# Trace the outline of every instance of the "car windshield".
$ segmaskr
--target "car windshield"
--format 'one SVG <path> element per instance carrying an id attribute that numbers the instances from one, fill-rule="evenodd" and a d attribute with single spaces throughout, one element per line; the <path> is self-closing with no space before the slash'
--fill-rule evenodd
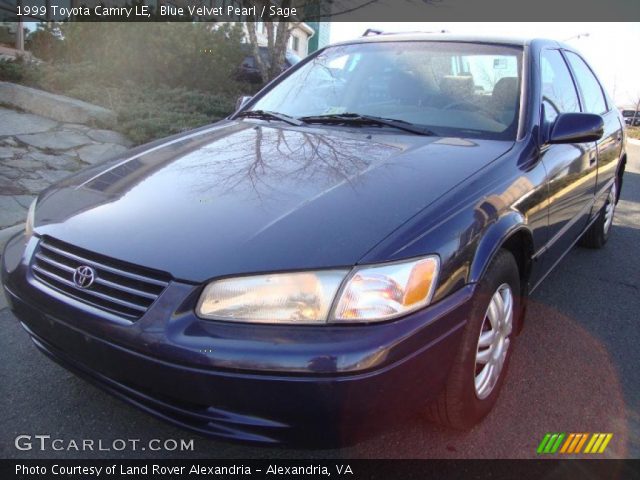
<path id="1" fill-rule="evenodd" d="M 412 42 L 383 42 L 342 45 L 328 48 L 278 83 L 253 105 L 251 109 L 281 113 L 295 118 L 314 117 L 315 123 L 320 116 L 337 116 L 345 114 L 356 114 L 399 120 L 426 128 L 438 135 L 443 136 L 501 139 L 514 139 L 517 131 L 522 63 L 522 49 L 517 47 L 461 42 L 416 41 Z"/>

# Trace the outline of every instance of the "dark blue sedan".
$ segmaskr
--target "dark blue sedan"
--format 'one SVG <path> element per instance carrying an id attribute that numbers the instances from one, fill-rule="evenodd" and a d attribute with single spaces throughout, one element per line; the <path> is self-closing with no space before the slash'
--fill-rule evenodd
<path id="1" fill-rule="evenodd" d="M 623 119 L 582 56 L 556 41 L 491 39 L 413 34 L 375 36 L 327 47 L 286 71 L 222 122 L 133 149 L 123 155 L 64 180 L 42 192 L 30 208 L 25 230 L 8 243 L 2 257 L 2 279 L 10 305 L 39 351 L 146 412 L 210 436 L 266 443 L 348 442 L 363 436 L 409 412 L 424 408 L 434 420 L 455 428 L 468 428 L 481 420 L 496 403 L 525 313 L 527 297 L 578 241 L 587 247 L 602 248 L 610 234 L 626 161 Z"/>

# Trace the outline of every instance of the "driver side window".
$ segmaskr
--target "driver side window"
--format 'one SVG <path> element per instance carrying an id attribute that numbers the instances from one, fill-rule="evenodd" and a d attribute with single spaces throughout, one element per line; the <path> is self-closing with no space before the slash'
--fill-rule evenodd
<path id="1" fill-rule="evenodd" d="M 551 124 L 560 113 L 580 112 L 580 106 L 576 89 L 566 64 L 561 54 L 558 50 L 544 50 L 541 55 L 542 97 L 542 102 L 544 114 L 544 123 Z"/>

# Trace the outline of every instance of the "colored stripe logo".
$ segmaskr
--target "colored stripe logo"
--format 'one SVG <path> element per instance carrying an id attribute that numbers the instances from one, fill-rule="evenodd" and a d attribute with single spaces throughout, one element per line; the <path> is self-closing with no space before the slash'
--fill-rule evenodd
<path id="1" fill-rule="evenodd" d="M 540 443 L 537 449 L 537 454 L 553 454 L 557 453 L 564 454 L 602 454 L 607 447 L 613 436 L 613 433 L 568 433 L 547 433 Z"/>

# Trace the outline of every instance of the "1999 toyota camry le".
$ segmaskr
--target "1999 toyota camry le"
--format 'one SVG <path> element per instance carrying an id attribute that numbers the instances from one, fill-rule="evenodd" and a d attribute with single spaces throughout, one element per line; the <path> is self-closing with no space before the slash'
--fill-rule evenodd
<path id="1" fill-rule="evenodd" d="M 435 420 L 456 428 L 468 428 L 481 420 L 496 403 L 525 313 L 527 297 L 577 241 L 597 249 L 607 243 L 626 165 L 625 140 L 620 115 L 586 61 L 569 47 L 555 41 L 384 34 L 327 47 L 289 69 L 222 122 L 139 147 L 58 183 L 41 193 L 30 209 L 25 231 L 9 240 L 2 258 L 2 279 L 11 307 L 38 348 L 56 361 L 138 407 L 171 422 L 210 436 L 265 443 L 302 443 L 315 440 L 346 441 L 394 419 L 398 413 L 423 409 Z"/>

